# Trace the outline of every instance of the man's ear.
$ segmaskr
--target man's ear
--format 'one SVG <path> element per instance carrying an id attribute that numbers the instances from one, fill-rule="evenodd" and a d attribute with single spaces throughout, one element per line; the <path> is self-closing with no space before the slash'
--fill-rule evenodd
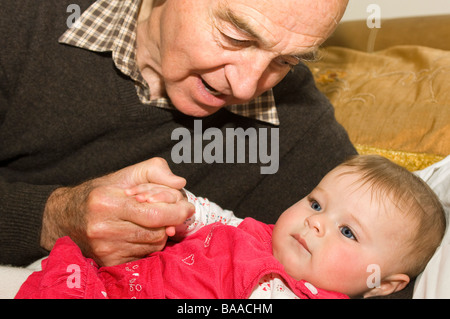
<path id="1" fill-rule="evenodd" d="M 409 275 L 404 274 L 394 274 L 385 278 L 381 281 L 380 286 L 371 289 L 362 295 L 365 298 L 377 296 L 385 296 L 401 290 L 405 288 L 410 281 Z"/>

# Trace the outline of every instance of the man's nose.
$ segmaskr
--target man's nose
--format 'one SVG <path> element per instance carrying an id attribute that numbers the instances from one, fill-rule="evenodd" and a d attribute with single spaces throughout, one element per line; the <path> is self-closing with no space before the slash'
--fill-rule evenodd
<path id="1" fill-rule="evenodd" d="M 311 215 L 305 219 L 305 224 L 310 230 L 314 232 L 314 234 L 320 237 L 322 237 L 325 233 L 325 225 L 323 220 L 321 214 L 314 214 L 312 215 Z"/>
<path id="2" fill-rule="evenodd" d="M 269 55 L 262 53 L 256 53 L 252 54 L 242 55 L 238 62 L 227 66 L 226 73 L 227 79 L 231 87 L 233 96 L 238 99 L 244 101 L 249 101 L 255 97 L 259 93 L 271 87 L 269 83 L 266 83 L 267 74 L 269 66 L 272 61 L 271 57 Z"/>

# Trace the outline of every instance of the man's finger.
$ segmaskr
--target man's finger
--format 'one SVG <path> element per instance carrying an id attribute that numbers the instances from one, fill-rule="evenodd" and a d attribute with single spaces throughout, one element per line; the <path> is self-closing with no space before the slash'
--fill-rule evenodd
<path id="1" fill-rule="evenodd" d="M 176 203 L 179 199 L 176 195 L 170 192 L 166 191 L 162 192 L 146 194 L 139 194 L 135 196 L 136 200 L 140 202 L 144 202 L 146 201 L 150 203 L 164 202 L 165 203 Z"/>
<path id="2" fill-rule="evenodd" d="M 119 217 L 121 219 L 146 228 L 156 228 L 177 225 L 182 223 L 194 213 L 194 206 L 190 203 L 186 201 L 179 201 L 175 203 L 155 203 L 139 202 L 134 200 L 130 202 L 121 213 Z"/>

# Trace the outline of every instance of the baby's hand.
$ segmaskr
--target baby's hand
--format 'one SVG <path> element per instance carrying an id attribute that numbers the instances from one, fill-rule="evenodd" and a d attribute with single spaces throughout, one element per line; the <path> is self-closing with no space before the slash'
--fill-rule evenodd
<path id="1" fill-rule="evenodd" d="M 130 196 L 134 196 L 138 202 L 161 203 L 174 204 L 181 200 L 187 200 L 184 192 L 179 190 L 175 189 L 162 185 L 149 183 L 144 183 L 125 190 L 126 195 Z M 166 234 L 170 237 L 174 236 L 176 231 L 174 226 L 167 226 L 166 229 Z"/>

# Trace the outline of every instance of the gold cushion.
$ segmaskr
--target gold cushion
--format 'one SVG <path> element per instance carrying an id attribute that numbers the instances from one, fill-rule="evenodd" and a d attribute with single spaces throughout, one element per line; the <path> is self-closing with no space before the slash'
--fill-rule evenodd
<path id="1" fill-rule="evenodd" d="M 381 28 L 368 28 L 366 20 L 348 21 L 341 22 L 334 33 L 324 44 L 324 46 L 336 46 L 349 48 L 369 52 L 382 50 L 397 45 L 417 45 L 435 48 L 443 50 L 450 50 L 450 35 L 449 31 L 450 17 L 449 13 L 444 15 L 439 15 L 386 19 L 382 18 L 381 24 Z"/>
<path id="2" fill-rule="evenodd" d="M 375 154 L 383 156 L 400 165 L 406 168 L 410 171 L 416 171 L 421 170 L 431 165 L 444 159 L 445 157 L 432 154 L 419 153 L 399 151 L 383 149 L 369 146 L 356 144 L 355 147 L 359 154 L 364 155 L 371 154 Z"/>
<path id="3" fill-rule="evenodd" d="M 395 46 L 384 50 L 370 53 L 339 47 L 329 47 L 322 49 L 320 61 L 308 64 L 314 75 L 318 88 L 327 95 L 335 108 L 337 120 L 346 128 L 353 143 L 358 146 L 410 154 L 426 154 L 442 158 L 450 154 L 450 51 L 442 50 L 419 46 Z"/>

